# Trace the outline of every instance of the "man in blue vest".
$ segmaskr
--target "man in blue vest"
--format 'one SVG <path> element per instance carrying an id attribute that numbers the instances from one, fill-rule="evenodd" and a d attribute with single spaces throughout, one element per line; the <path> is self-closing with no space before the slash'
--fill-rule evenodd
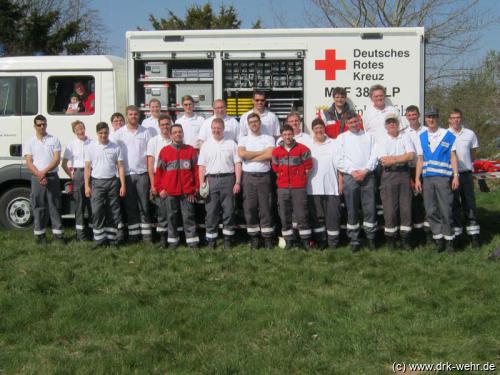
<path id="1" fill-rule="evenodd" d="M 441 252 L 446 249 L 450 253 L 454 252 L 453 242 L 454 238 L 452 206 L 453 208 L 453 195 L 452 190 L 456 190 L 459 185 L 459 175 L 456 154 L 455 135 L 449 131 L 439 127 L 439 111 L 435 108 L 429 108 L 425 113 L 425 121 L 428 129 L 419 135 L 420 142 L 417 146 L 418 159 L 416 168 L 415 187 L 417 192 L 422 191 L 421 174 L 423 178 L 423 193 L 426 215 L 436 242 L 436 251 Z"/>

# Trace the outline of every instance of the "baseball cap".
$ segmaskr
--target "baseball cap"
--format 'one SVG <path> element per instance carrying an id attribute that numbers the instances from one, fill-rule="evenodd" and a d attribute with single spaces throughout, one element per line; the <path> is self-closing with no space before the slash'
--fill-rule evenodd
<path id="1" fill-rule="evenodd" d="M 425 116 L 434 116 L 439 117 L 439 111 L 438 109 L 434 107 L 431 107 L 425 111 Z"/>

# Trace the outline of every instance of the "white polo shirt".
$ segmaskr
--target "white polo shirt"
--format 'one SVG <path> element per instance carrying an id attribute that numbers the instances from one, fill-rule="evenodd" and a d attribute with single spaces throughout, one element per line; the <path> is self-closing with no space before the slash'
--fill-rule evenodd
<path id="1" fill-rule="evenodd" d="M 431 132 L 431 131 L 427 129 L 429 145 L 431 152 L 434 152 L 448 131 L 449 130 L 439 127 L 435 132 Z M 420 141 L 418 144 L 417 150 L 417 155 L 423 155 L 423 152 L 422 147 Z M 456 146 L 457 142 L 455 141 L 452 146 L 451 151 L 456 151 Z"/>
<path id="2" fill-rule="evenodd" d="M 341 172 L 349 174 L 355 170 L 364 170 L 373 171 L 376 167 L 378 162 L 376 149 L 375 148 L 375 140 L 371 135 L 366 133 L 362 129 L 357 134 L 349 131 L 342 133 L 337 137 L 337 144 L 339 148 L 338 168 Z"/>
<path id="3" fill-rule="evenodd" d="M 312 169 L 308 177 L 307 190 L 307 195 L 339 195 L 336 162 L 336 156 L 339 151 L 336 144 L 336 141 L 327 137 L 325 141 L 321 143 L 316 143 L 313 139 L 308 147 L 310 148 L 313 165 Z"/>
<path id="4" fill-rule="evenodd" d="M 455 146 L 456 144 L 456 152 L 458 163 L 458 168 L 459 172 L 472 171 L 473 169 L 473 165 L 471 155 L 471 150 L 474 149 L 479 148 L 479 143 L 476 135 L 473 131 L 462 126 L 461 130 L 457 133 L 451 126 L 449 129 L 456 137 Z"/>
<path id="5" fill-rule="evenodd" d="M 88 146 L 92 141 L 88 137 L 83 141 L 77 138 L 72 140 L 67 146 L 63 154 L 63 159 L 68 160 L 73 168 L 84 168 L 85 164 L 84 153 L 84 148 L 88 147 Z"/>
<path id="6" fill-rule="evenodd" d="M 144 119 L 141 125 L 147 129 L 151 129 L 151 132 L 152 130 L 154 136 L 160 134 L 159 124 L 159 120 L 151 116 Z"/>
<path id="7" fill-rule="evenodd" d="M 199 137 L 199 133 L 202 125 L 204 121 L 204 117 L 200 116 L 195 113 L 192 117 L 188 117 L 184 115 L 179 118 L 175 121 L 176 124 L 180 124 L 183 128 L 184 139 L 183 143 L 193 146 L 194 148 L 198 148 L 199 146 L 197 141 Z"/>
<path id="8" fill-rule="evenodd" d="M 28 155 L 32 156 L 33 165 L 39 170 L 41 170 L 45 168 L 52 162 L 55 152 L 61 152 L 61 145 L 59 140 L 55 137 L 49 134 L 48 134 L 41 139 L 39 139 L 35 136 L 30 139 L 23 147 L 23 152 L 24 156 Z M 57 166 L 48 173 L 58 172 L 58 166 Z"/>
<path id="9" fill-rule="evenodd" d="M 397 137 L 393 137 L 386 133 L 385 139 L 376 145 L 377 153 L 377 157 L 379 158 L 387 156 L 396 156 L 401 155 L 412 152 L 415 153 L 415 148 L 414 150 L 413 144 L 409 136 L 405 134 L 399 133 Z"/>
<path id="10" fill-rule="evenodd" d="M 272 112 L 266 109 L 263 114 L 257 113 L 260 117 L 261 121 L 261 128 L 260 130 L 261 134 L 264 134 L 275 137 L 280 137 L 280 124 L 278 119 L 276 115 Z M 249 114 L 254 113 L 253 108 L 241 116 L 240 121 L 240 137 L 249 135 L 251 132 L 249 128 L 247 119 Z"/>
<path id="11" fill-rule="evenodd" d="M 198 160 L 198 165 L 206 167 L 206 175 L 213 174 L 234 173 L 235 170 L 234 165 L 237 163 L 241 163 L 241 159 L 238 155 L 236 143 L 230 139 L 224 139 L 217 141 L 212 137 L 202 144 Z"/>
<path id="12" fill-rule="evenodd" d="M 227 115 L 225 115 L 223 119 L 224 123 L 224 139 L 229 139 L 237 142 L 239 138 L 239 134 L 240 130 L 238 121 L 234 118 Z M 199 133 L 198 138 L 204 142 L 212 137 L 211 128 L 212 122 L 216 116 L 214 115 L 204 120 Z"/>
<path id="13" fill-rule="evenodd" d="M 312 142 L 312 137 L 308 134 L 304 132 L 300 132 L 299 134 L 295 135 L 294 136 L 295 141 L 298 143 L 300 143 L 308 147 Z M 279 143 L 283 140 L 281 136 L 280 136 L 276 142 L 276 146 L 279 146 Z"/>
<path id="14" fill-rule="evenodd" d="M 418 147 L 420 144 L 420 136 L 423 132 L 427 130 L 427 127 L 422 125 L 416 130 L 412 128 L 412 127 L 408 125 L 408 126 L 402 133 L 407 135 L 409 136 L 411 141 L 412 141 L 413 147 L 415 151 L 415 158 L 411 161 L 409 163 L 410 166 L 415 167 L 416 165 L 417 153 Z"/>
<path id="15" fill-rule="evenodd" d="M 108 179 L 117 176 L 118 171 L 117 164 L 118 161 L 123 161 L 122 151 L 120 146 L 115 143 L 110 141 L 104 145 L 96 141 L 91 143 L 88 147 L 85 148 L 85 161 L 90 162 L 91 170 L 91 177 L 98 179 Z"/>
<path id="16" fill-rule="evenodd" d="M 262 151 L 270 147 L 274 148 L 275 144 L 274 137 L 266 134 L 263 134 L 256 136 L 251 132 L 249 135 L 241 137 L 238 144 L 238 147 L 244 147 L 248 151 Z M 242 169 L 245 172 L 268 172 L 271 168 L 270 161 L 251 161 L 243 160 Z"/>
<path id="17" fill-rule="evenodd" d="M 157 167 L 159 154 L 162 149 L 166 146 L 172 143 L 172 140 L 169 138 L 167 139 L 166 140 L 162 134 L 158 134 L 149 140 L 147 147 L 147 151 L 145 155 L 154 157 L 154 169 L 156 170 Z"/>
<path id="18" fill-rule="evenodd" d="M 141 126 L 139 126 L 135 131 L 130 129 L 125 125 L 113 134 L 113 141 L 121 147 L 122 154 L 124 162 L 125 172 L 126 175 L 141 174 L 147 172 L 147 158 L 146 160 L 147 145 L 149 141 L 153 136 L 152 131 Z"/>
<path id="19" fill-rule="evenodd" d="M 399 112 L 395 107 L 387 105 L 382 110 L 376 109 L 373 105 L 369 106 L 363 116 L 363 125 L 365 132 L 373 136 L 376 142 L 382 141 L 387 133 L 385 126 L 385 119 L 388 114 L 395 114 L 399 117 L 400 116 Z M 401 125 L 401 118 L 399 122 Z"/>

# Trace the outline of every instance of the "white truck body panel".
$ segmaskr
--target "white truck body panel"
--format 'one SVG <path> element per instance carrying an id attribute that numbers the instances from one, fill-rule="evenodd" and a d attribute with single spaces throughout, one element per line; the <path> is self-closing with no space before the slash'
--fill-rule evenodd
<path id="1" fill-rule="evenodd" d="M 181 60 L 207 59 L 207 54 L 212 53 L 214 75 L 213 82 L 214 98 L 228 98 L 227 92 L 224 87 L 222 68 L 224 61 L 234 61 L 246 59 L 268 61 L 276 59 L 293 59 L 302 58 L 304 63 L 303 82 L 303 104 L 304 122 L 307 126 L 316 115 L 318 109 L 328 107 L 332 105 L 331 91 L 338 86 L 345 87 L 348 91 L 348 98 L 361 114 L 370 105 L 369 88 L 376 83 L 386 87 L 388 103 L 394 105 L 403 113 L 406 107 L 413 104 L 422 107 L 424 91 L 424 28 L 368 28 L 366 29 L 312 29 L 222 30 L 160 31 L 127 31 L 128 101 L 140 105 L 145 105 L 137 100 L 140 94 L 135 83 L 139 76 L 137 69 L 137 61 L 154 61 L 161 60 L 173 62 Z"/>

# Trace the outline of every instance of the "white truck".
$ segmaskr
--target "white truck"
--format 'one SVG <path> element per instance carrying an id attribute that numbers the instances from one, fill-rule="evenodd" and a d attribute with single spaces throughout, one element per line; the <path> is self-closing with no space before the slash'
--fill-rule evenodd
<path id="1" fill-rule="evenodd" d="M 406 106 L 413 104 L 422 106 L 424 91 L 424 28 L 376 29 L 302 29 L 167 31 L 132 31 L 126 33 L 126 59 L 109 56 L 44 56 L 0 58 L 0 226 L 16 229 L 30 228 L 33 216 L 29 202 L 29 173 L 22 161 L 22 145 L 34 134 L 33 119 L 36 114 L 42 114 L 48 118 L 48 131 L 58 137 L 64 147 L 73 137 L 70 123 L 78 119 L 84 121 L 91 136 L 96 123 L 100 121 L 109 122 L 112 113 L 124 111 L 126 104 L 135 104 L 147 116 L 149 99 L 156 98 L 160 100 L 163 111 L 175 116 L 181 111 L 180 98 L 186 94 L 192 95 L 196 102 L 196 110 L 209 115 L 213 99 L 222 98 L 227 102 L 228 114 L 238 117 L 252 107 L 251 97 L 254 89 L 266 90 L 269 108 L 283 121 L 292 109 L 303 113 L 305 126 L 309 125 L 319 109 L 328 107 L 332 104 L 331 93 L 334 88 L 339 86 L 347 88 L 349 100 L 361 114 L 370 105 L 369 87 L 377 83 L 386 87 L 388 100 L 403 112 Z M 76 81 L 82 82 L 96 96 L 94 113 L 64 114 Z M 62 214 L 70 218 L 72 210 L 70 195 L 63 194 Z M 60 174 L 63 185 L 68 178 L 61 169 Z"/>

